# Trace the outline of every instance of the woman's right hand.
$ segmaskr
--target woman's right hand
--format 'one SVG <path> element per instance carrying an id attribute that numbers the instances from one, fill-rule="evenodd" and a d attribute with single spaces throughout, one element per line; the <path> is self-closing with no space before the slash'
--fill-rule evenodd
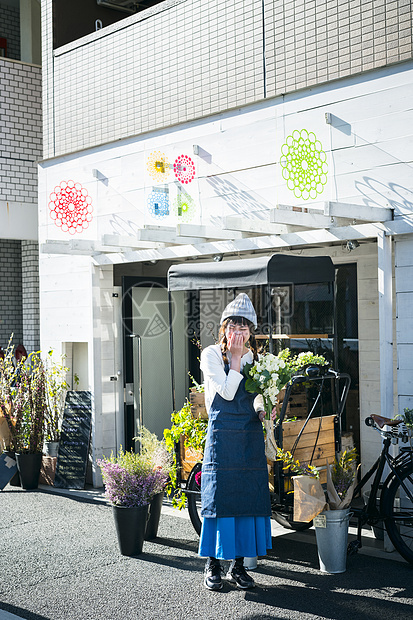
<path id="1" fill-rule="evenodd" d="M 274 406 L 271 413 L 271 418 L 274 422 L 276 420 L 277 416 L 277 410 L 275 406 Z"/>
<path id="2" fill-rule="evenodd" d="M 242 357 L 244 350 L 244 339 L 243 334 L 234 333 L 230 334 L 227 340 L 227 348 L 231 353 L 232 357 Z"/>

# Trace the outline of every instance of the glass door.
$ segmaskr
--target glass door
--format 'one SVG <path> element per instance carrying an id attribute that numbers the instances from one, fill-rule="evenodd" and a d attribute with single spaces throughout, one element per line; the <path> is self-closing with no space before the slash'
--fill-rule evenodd
<path id="1" fill-rule="evenodd" d="M 125 435 L 128 448 L 134 447 L 133 437 L 138 435 L 139 427 L 143 425 L 162 439 L 164 429 L 170 427 L 173 408 L 173 390 L 169 324 L 170 320 L 170 312 L 168 300 L 168 292 L 163 281 L 134 281 L 132 285 L 126 286 L 131 279 L 124 277 L 124 333 L 125 355 Z M 186 319 L 184 311 L 184 294 L 175 293 L 173 297 L 171 307 L 171 315 L 174 334 L 174 346 L 173 355 L 177 406 L 182 407 L 187 388 L 186 368 L 187 342 L 185 331 Z"/>

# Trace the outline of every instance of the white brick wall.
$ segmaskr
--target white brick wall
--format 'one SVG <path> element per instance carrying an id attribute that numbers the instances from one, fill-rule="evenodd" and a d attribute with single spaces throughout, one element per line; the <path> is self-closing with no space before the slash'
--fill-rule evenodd
<path id="1" fill-rule="evenodd" d="M 42 154 L 41 96 L 41 71 L 40 67 L 25 64 L 0 58 L 0 201 L 32 203 L 37 204 L 37 171 L 36 160 L 40 158 Z"/>
<path id="2" fill-rule="evenodd" d="M 395 240 L 395 269 L 396 291 L 396 308 L 397 316 L 396 320 L 398 361 L 397 368 L 398 392 L 398 413 L 403 413 L 404 407 L 413 408 L 413 241 L 411 235 Z"/>
<path id="3" fill-rule="evenodd" d="M 0 3 L 0 37 L 7 39 L 7 57 L 13 59 L 20 60 L 20 13 L 19 9 L 9 5 Z"/>

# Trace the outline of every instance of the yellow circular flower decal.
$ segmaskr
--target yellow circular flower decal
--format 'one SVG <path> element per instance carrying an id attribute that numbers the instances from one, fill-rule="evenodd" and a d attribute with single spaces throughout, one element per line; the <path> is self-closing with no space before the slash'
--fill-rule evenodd
<path id="1" fill-rule="evenodd" d="M 301 198 L 305 200 L 316 198 L 318 194 L 322 193 L 327 182 L 328 165 L 326 153 L 323 151 L 321 143 L 313 132 L 309 132 L 304 129 L 300 131 L 296 130 L 286 139 L 286 143 L 282 145 L 280 162 L 282 169 L 283 178 L 287 181 L 287 187 L 292 191 L 297 198 Z"/>
<path id="2" fill-rule="evenodd" d="M 158 151 L 154 151 L 149 155 L 147 163 L 147 169 L 152 179 L 157 182 L 163 182 L 169 174 L 170 170 L 170 166 L 167 158 L 164 153 Z"/>

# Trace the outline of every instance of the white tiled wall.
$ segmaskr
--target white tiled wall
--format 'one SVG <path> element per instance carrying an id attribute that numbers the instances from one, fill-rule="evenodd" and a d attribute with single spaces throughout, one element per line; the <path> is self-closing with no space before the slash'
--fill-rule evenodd
<path id="1" fill-rule="evenodd" d="M 54 84 L 54 107 L 55 113 L 54 136 L 50 135 L 54 124 L 51 117 L 52 92 L 45 90 L 45 157 L 51 156 L 138 134 L 154 128 L 171 125 L 193 118 L 204 116 L 261 99 L 264 95 L 262 30 L 262 0 L 228 0 L 222 4 L 212 1 L 187 0 L 179 3 L 163 3 L 153 8 L 159 12 L 148 19 L 143 18 L 145 12 L 126 19 L 81 40 L 86 44 L 68 44 L 55 52 L 53 76 L 51 45 L 52 40 L 50 2 L 43 2 L 43 42 L 45 58 L 45 84 L 50 90 Z M 167 10 L 163 9 L 166 4 L 173 5 Z"/>
<path id="2" fill-rule="evenodd" d="M 41 67 L 1 58 L 0 60 L 0 201 L 31 203 L 35 204 L 37 209 L 37 169 L 36 160 L 41 158 L 42 152 Z"/>
<path id="3" fill-rule="evenodd" d="M 37 242 L 29 241 L 21 241 L 22 291 L 22 309 L 23 331 L 23 341 L 27 351 L 38 351 L 40 347 L 40 327 L 39 294 L 39 248 Z"/>
<path id="4" fill-rule="evenodd" d="M 52 0 L 43 0 L 42 5 L 44 76 L 45 81 L 44 108 L 44 153 L 46 158 L 82 149 L 180 123 L 321 83 L 412 58 L 411 0 L 346 0 L 342 2 L 327 0 L 214 0 L 168 0 L 52 52 Z"/>
<path id="5" fill-rule="evenodd" d="M 23 342 L 22 309 L 21 299 L 22 277 L 21 248 L 21 242 L 16 240 L 4 240 L 0 239 L 0 289 L 1 295 L 0 318 L 0 346 L 6 347 L 12 332 L 14 335 L 13 344 L 16 345 Z"/>

